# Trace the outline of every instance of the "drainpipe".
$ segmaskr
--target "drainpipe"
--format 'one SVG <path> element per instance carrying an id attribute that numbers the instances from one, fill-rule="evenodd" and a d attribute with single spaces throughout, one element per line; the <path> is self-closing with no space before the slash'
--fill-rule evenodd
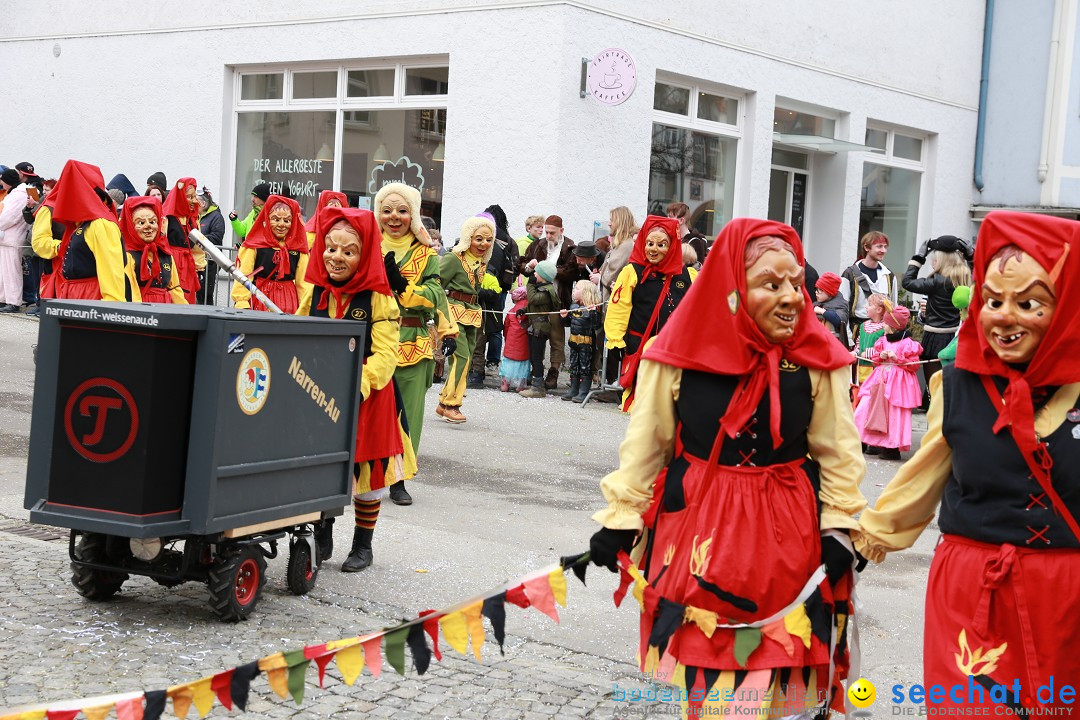
<path id="1" fill-rule="evenodd" d="M 987 110 L 986 106 L 991 52 L 991 38 L 995 0 L 986 0 L 984 24 L 984 40 L 982 56 L 975 152 L 974 181 L 977 190 L 981 192 L 985 184 L 982 174 L 985 137 L 986 114 Z"/>
<path id="2" fill-rule="evenodd" d="M 1042 139 L 1039 163 L 1037 171 L 1038 180 L 1041 184 L 1046 181 L 1049 165 L 1050 147 L 1055 126 L 1054 115 L 1057 109 L 1058 80 L 1060 41 L 1063 9 L 1061 0 L 1056 0 L 1054 4 L 1054 13 L 1050 46 L 1048 75 Z"/>

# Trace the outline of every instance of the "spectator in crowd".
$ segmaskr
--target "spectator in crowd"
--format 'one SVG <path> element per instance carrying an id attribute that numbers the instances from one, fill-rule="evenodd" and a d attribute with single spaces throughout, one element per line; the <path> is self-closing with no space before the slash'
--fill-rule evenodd
<path id="1" fill-rule="evenodd" d="M 611 209 L 609 223 L 609 236 L 610 250 L 606 255 L 599 271 L 599 284 L 601 292 L 602 301 L 606 303 L 610 297 L 613 286 L 619 274 L 628 262 L 634 244 L 633 241 L 640 229 L 631 211 L 625 205 Z"/>
<path id="2" fill-rule="evenodd" d="M 236 212 L 230 212 L 229 217 L 232 228 L 238 239 L 238 246 L 248 234 L 261 210 L 271 194 L 271 185 L 267 182 L 259 182 L 254 187 L 251 193 L 251 211 L 240 221 Z"/>
<path id="3" fill-rule="evenodd" d="M 55 257 L 55 251 L 63 235 L 62 227 L 58 228 L 55 239 L 52 234 L 51 210 L 46 205 L 46 200 L 56 185 L 57 180 L 52 178 L 42 181 L 43 192 L 39 201 L 35 202 L 28 195 L 28 204 L 23 210 L 24 221 L 31 227 L 28 244 L 31 250 L 31 254 L 28 260 L 29 278 L 24 278 L 24 300 L 27 296 L 26 281 L 33 286 L 34 305 L 27 311 L 26 315 L 35 316 L 39 315 L 43 288 L 48 278 L 50 287 L 54 278 L 50 277 L 53 270 L 52 263 L 38 253 L 34 240 L 34 229 L 39 215 L 43 216 L 43 229 L 48 239 L 47 247 L 53 249 L 50 258 Z M 51 294 L 47 297 L 56 297 Z"/>
<path id="4" fill-rule="evenodd" d="M 681 243 L 687 244 L 694 248 L 698 258 L 698 265 L 696 269 L 700 268 L 700 263 L 704 263 L 708 250 L 708 239 L 699 232 L 688 225 L 689 211 L 689 205 L 677 201 L 667 204 L 666 211 L 667 217 L 678 220 Z"/>
<path id="5" fill-rule="evenodd" d="M 519 263 L 522 265 L 528 261 L 526 255 L 531 245 L 543 237 L 545 216 L 541 215 L 529 215 L 525 221 L 526 235 L 515 240 L 518 247 Z"/>
<path id="6" fill-rule="evenodd" d="M 151 196 L 159 196 L 163 203 L 169 190 L 169 186 L 165 175 L 162 171 L 158 171 L 149 176 L 146 181 L 147 187 L 147 191 L 144 195 Z M 156 188 L 158 193 L 153 195 L 150 191 L 151 188 Z"/>
<path id="7" fill-rule="evenodd" d="M 224 242 L 226 229 L 224 219 L 208 188 L 204 185 L 198 197 L 200 212 L 199 218 L 200 232 L 215 246 L 222 247 Z M 200 288 L 197 294 L 197 301 L 201 304 L 214 305 L 217 281 L 217 265 L 212 258 L 206 256 L 205 261 L 206 265 L 199 275 Z"/>
<path id="8" fill-rule="evenodd" d="M 938 353 L 948 345 L 959 330 L 960 322 L 960 311 L 951 303 L 955 288 L 971 285 L 971 272 L 966 259 L 968 248 L 962 240 L 954 236 L 946 235 L 925 242 L 910 260 L 902 280 L 902 287 L 912 293 L 926 295 L 926 307 L 920 319 L 923 324 L 922 346 L 923 374 L 925 384 L 928 389 L 930 377 L 941 368 L 941 363 L 937 361 Z M 919 274 L 928 259 L 933 272 L 928 276 L 920 278 Z M 930 401 L 928 390 L 923 397 L 922 409 L 928 409 Z"/>
<path id="9" fill-rule="evenodd" d="M 109 182 L 106 189 L 109 190 L 115 189 L 119 190 L 127 197 L 134 197 L 140 195 L 126 175 L 122 174 L 116 174 Z"/>
<path id="10" fill-rule="evenodd" d="M 818 318 L 825 326 L 846 348 L 850 347 L 848 331 L 848 305 L 846 300 L 840 295 L 839 290 L 842 282 L 840 277 L 834 273 L 828 272 L 818 278 L 815 291 L 816 299 L 814 306 L 814 311 Z"/>
<path id="11" fill-rule="evenodd" d="M 597 286 L 587 278 L 576 281 L 572 291 L 572 303 L 569 309 L 560 310 L 561 316 L 569 318 L 570 325 L 569 348 L 570 348 L 569 369 L 570 378 L 569 389 L 562 399 L 579 403 L 583 403 L 591 388 L 593 369 L 593 352 L 599 330 L 602 324 L 599 306 L 600 298 Z M 585 245 L 579 244 L 575 250 Z"/>
<path id="12" fill-rule="evenodd" d="M 894 305 L 897 300 L 897 288 L 894 275 L 882 262 L 889 249 L 889 239 L 884 233 L 877 231 L 870 231 L 860 239 L 859 250 L 857 261 L 841 273 L 843 281 L 840 291 L 849 305 L 850 313 L 849 320 L 853 330 L 868 318 L 866 307 L 867 298 L 874 293 L 884 294 Z"/>
<path id="13" fill-rule="evenodd" d="M 526 286 L 528 302 L 527 310 L 529 321 L 528 329 L 531 367 L 531 386 L 520 392 L 521 396 L 529 398 L 542 398 L 546 396 L 547 387 L 544 375 L 544 358 L 546 347 L 552 336 L 551 325 L 560 321 L 560 301 L 554 285 L 556 265 L 554 260 L 545 260 L 534 265 L 531 279 Z M 516 313 L 520 316 L 526 315 L 519 309 Z M 552 349 L 551 358 L 555 355 Z"/>
<path id="14" fill-rule="evenodd" d="M 28 186 L 28 192 L 32 197 L 36 194 L 35 201 L 40 200 L 43 195 L 43 189 L 44 181 L 36 172 L 32 163 L 28 162 L 20 162 L 14 167 L 19 174 L 20 181 Z M 30 191 L 31 188 L 37 192 Z"/>
<path id="15" fill-rule="evenodd" d="M 0 173 L 0 184 L 6 193 L 0 205 L 0 304 L 0 313 L 16 313 L 22 307 L 24 299 L 23 294 L 24 282 L 22 260 L 22 247 L 25 241 L 27 226 L 23 216 L 23 209 L 27 206 L 28 200 L 26 185 L 21 178 L 20 172 L 13 168 L 9 168 Z"/>
<path id="16" fill-rule="evenodd" d="M 555 288 L 560 300 L 560 307 L 570 307 L 570 287 L 558 281 L 558 274 L 570 263 L 574 262 L 573 255 L 574 241 L 564 235 L 563 220 L 559 215 L 549 215 L 544 222 L 544 241 L 536 241 L 528 248 L 524 272 L 527 276 L 532 275 L 538 263 L 549 259 L 554 261 L 556 268 Z M 557 384 L 559 371 L 565 360 L 565 327 L 561 318 L 556 314 L 548 322 L 550 346 L 550 366 L 544 380 L 546 389 L 554 389 Z"/>
<path id="17" fill-rule="evenodd" d="M 513 306 L 505 316 L 504 327 L 505 340 L 503 346 L 503 356 L 500 364 L 501 392 L 508 392 L 512 390 L 519 392 L 525 391 L 530 375 L 530 361 L 529 338 L 526 328 L 529 323 L 524 314 L 527 310 L 528 302 L 526 287 L 522 285 L 514 288 L 510 293 Z"/>

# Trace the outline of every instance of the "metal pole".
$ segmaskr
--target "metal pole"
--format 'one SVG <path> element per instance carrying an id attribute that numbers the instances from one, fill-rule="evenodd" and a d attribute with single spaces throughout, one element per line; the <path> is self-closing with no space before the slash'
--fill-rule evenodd
<path id="1" fill-rule="evenodd" d="M 209 256 L 221 267 L 227 269 L 232 278 L 249 290 L 269 311 L 284 315 L 282 310 L 277 306 L 241 272 L 237 266 L 225 256 L 218 247 L 211 242 L 198 230 L 192 228 L 189 232 L 189 237 L 198 243 Z"/>

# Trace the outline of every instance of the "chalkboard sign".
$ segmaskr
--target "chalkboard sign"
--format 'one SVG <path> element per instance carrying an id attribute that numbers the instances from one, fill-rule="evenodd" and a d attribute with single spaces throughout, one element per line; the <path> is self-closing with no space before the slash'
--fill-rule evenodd
<path id="1" fill-rule="evenodd" d="M 796 231 L 801 238 L 803 234 L 803 227 L 807 180 L 807 175 L 800 173 L 794 173 L 792 190 L 791 207 L 791 225 Z"/>

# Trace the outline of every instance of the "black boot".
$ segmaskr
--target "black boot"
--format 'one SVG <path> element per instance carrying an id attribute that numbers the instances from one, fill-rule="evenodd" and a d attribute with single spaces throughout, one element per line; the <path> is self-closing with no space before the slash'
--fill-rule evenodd
<path id="1" fill-rule="evenodd" d="M 482 371 L 477 372 L 473 371 L 468 374 L 467 378 L 466 389 L 485 389 L 485 373 Z"/>
<path id="2" fill-rule="evenodd" d="M 583 403 L 591 389 L 591 375 L 586 375 L 581 377 L 581 381 L 578 394 L 571 400 L 576 403 Z"/>
<path id="3" fill-rule="evenodd" d="M 392 502 L 397 505 L 401 505 L 405 506 L 413 504 L 413 500 L 411 496 L 407 491 L 403 480 L 392 485 L 389 492 Z"/>
<path id="4" fill-rule="evenodd" d="M 373 561 L 373 556 L 371 544 L 374 530 L 356 526 L 354 532 L 352 547 L 349 555 L 341 567 L 341 571 L 349 573 L 363 570 L 371 565 Z"/>
<path id="5" fill-rule="evenodd" d="M 314 529 L 314 534 L 318 549 L 318 563 L 320 564 L 331 558 L 333 550 L 333 526 L 335 518 L 331 517 L 315 524 Z"/>
<path id="6" fill-rule="evenodd" d="M 569 387 L 566 393 L 561 397 L 565 401 L 572 401 L 577 394 L 581 379 L 579 375 L 570 374 Z"/>

